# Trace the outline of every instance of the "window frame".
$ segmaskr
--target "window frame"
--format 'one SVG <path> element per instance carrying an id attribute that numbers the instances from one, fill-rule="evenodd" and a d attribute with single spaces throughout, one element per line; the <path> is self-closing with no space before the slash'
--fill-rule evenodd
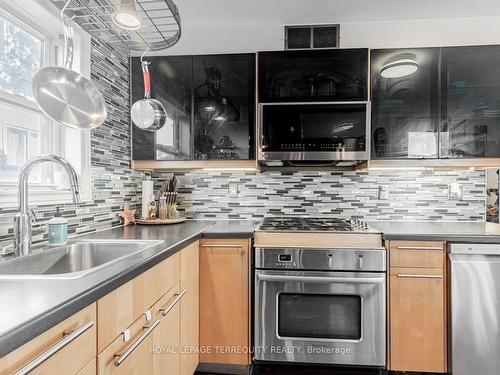
<path id="1" fill-rule="evenodd" d="M 0 11 L 0 17 L 40 39 L 44 42 L 42 66 L 61 64 L 63 53 L 62 21 L 58 13 L 48 4 L 42 5 L 36 0 L 18 0 L 15 8 L 3 2 Z M 69 186 L 62 187 L 54 183 L 56 165 L 51 165 L 51 176 L 53 183 L 30 183 L 30 204 L 44 204 L 67 203 L 72 202 Z M 81 130 L 81 171 L 79 175 L 81 201 L 90 201 L 92 197 L 91 166 L 91 135 L 89 130 Z M 86 77 L 90 77 L 91 60 L 90 56 L 91 50 L 91 38 L 87 33 L 75 25 L 74 30 L 74 40 L 75 48 L 74 65 L 78 65 L 80 73 Z M 23 96 L 0 91 L 0 102 L 14 106 L 21 111 L 27 111 L 39 115 L 44 115 L 36 103 Z M 59 154 L 64 153 L 64 133 L 66 128 L 49 119 L 49 130 L 47 131 L 50 142 L 49 148 L 51 153 Z M 18 183 L 13 181 L 0 181 L 0 208 L 17 206 L 18 202 Z M 46 25 L 57 25 L 50 27 Z"/>

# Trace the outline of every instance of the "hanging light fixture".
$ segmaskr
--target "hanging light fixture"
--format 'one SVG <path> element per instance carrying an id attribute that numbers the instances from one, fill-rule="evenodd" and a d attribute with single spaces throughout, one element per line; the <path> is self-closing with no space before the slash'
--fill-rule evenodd
<path id="1" fill-rule="evenodd" d="M 418 64 L 416 61 L 416 55 L 409 53 L 403 53 L 399 54 L 385 62 L 380 71 L 382 77 L 387 78 L 398 78 L 410 75 L 414 73 L 418 70 Z"/>
<path id="2" fill-rule="evenodd" d="M 136 9 L 134 0 L 121 0 L 121 3 L 115 9 L 112 15 L 112 19 L 115 24 L 119 27 L 128 30 L 139 30 L 142 26 L 142 21 L 139 16 Z"/>

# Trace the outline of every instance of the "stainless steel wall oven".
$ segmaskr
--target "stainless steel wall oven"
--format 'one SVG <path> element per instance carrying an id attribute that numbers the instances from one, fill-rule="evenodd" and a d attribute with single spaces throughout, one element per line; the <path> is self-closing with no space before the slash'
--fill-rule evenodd
<path id="1" fill-rule="evenodd" d="M 384 249 L 314 249 L 256 248 L 255 297 L 255 360 L 268 361 L 312 363 L 384 367 L 386 363 L 386 269 Z"/>

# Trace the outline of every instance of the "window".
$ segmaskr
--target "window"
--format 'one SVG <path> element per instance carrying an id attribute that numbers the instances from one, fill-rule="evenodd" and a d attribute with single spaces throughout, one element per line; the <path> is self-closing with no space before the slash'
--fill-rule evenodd
<path id="1" fill-rule="evenodd" d="M 43 154 L 56 154 L 66 158 L 73 166 L 79 175 L 83 199 L 90 198 L 90 133 L 60 125 L 51 120 L 40 111 L 33 97 L 31 86 L 33 76 L 37 70 L 47 65 L 58 65 L 63 59 L 62 20 L 41 6 L 37 0 L 24 0 L 17 4 L 17 9 L 7 9 L 3 4 L 0 13 L 0 114 L 0 192 L 0 206 L 14 206 L 17 202 L 17 180 L 19 171 L 28 160 Z M 30 204 L 55 202 L 60 203 L 72 201 L 68 189 L 67 177 L 59 166 L 49 163 L 44 163 L 32 171 L 30 177 Z M 90 37 L 82 31 L 75 30 L 75 49 L 73 69 L 88 75 L 90 68 Z"/>

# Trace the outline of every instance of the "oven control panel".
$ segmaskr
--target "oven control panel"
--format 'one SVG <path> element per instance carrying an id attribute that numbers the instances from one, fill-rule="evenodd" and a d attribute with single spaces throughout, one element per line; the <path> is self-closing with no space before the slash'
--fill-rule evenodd
<path id="1" fill-rule="evenodd" d="M 297 265 L 294 259 L 292 254 L 277 254 L 276 263 L 276 267 L 281 268 L 296 268 Z"/>
<path id="2" fill-rule="evenodd" d="M 362 249 L 355 248 L 339 249 L 320 249 L 282 248 L 255 248 L 255 269 L 267 269 L 314 270 L 337 271 L 386 271 L 386 252 L 385 248 Z"/>

